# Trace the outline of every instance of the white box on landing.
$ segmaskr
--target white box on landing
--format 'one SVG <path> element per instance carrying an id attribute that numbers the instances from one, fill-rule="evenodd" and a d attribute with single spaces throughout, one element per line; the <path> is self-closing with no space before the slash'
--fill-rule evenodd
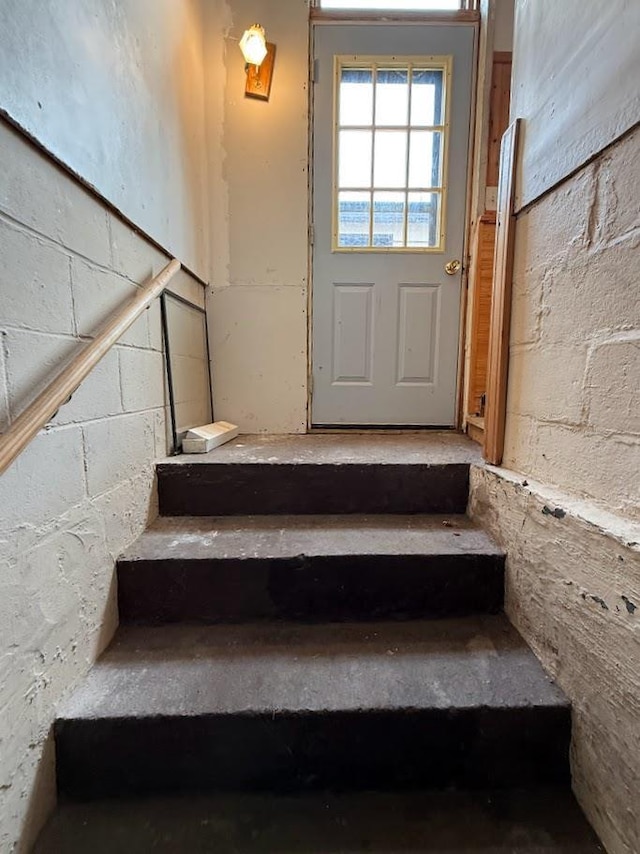
<path id="1" fill-rule="evenodd" d="M 182 447 L 183 452 L 187 454 L 196 453 L 206 453 L 236 437 L 239 432 L 239 427 L 228 422 L 223 421 L 219 421 L 214 423 L 191 429 L 187 433 L 183 440 Z"/>

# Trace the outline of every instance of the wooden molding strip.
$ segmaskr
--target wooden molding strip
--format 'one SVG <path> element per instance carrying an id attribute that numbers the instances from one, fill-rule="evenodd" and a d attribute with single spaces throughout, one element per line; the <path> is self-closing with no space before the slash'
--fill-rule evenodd
<path id="1" fill-rule="evenodd" d="M 106 324 L 92 341 L 85 346 L 49 385 L 11 425 L 0 438 L 0 475 L 9 467 L 27 445 L 51 419 L 62 405 L 67 401 L 95 366 L 154 299 L 158 297 L 181 267 L 180 262 L 174 259 L 155 277 Z"/>
<path id="2" fill-rule="evenodd" d="M 502 462 L 505 431 L 511 312 L 513 264 L 515 233 L 515 183 L 520 120 L 516 119 L 507 129 L 502 137 L 497 206 L 497 220 L 488 362 L 487 393 L 485 425 L 484 458 L 491 464 L 498 465 Z"/>

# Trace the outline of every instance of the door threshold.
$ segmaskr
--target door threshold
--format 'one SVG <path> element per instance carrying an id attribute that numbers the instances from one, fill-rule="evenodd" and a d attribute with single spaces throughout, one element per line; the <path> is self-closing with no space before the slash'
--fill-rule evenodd
<path id="1" fill-rule="evenodd" d="M 308 428 L 307 434 L 341 434 L 350 433 L 379 434 L 404 434 L 432 432 L 446 432 L 462 434 L 462 432 L 459 428 L 448 425 L 440 426 L 428 426 L 410 425 L 406 426 L 392 425 L 315 425 Z"/>

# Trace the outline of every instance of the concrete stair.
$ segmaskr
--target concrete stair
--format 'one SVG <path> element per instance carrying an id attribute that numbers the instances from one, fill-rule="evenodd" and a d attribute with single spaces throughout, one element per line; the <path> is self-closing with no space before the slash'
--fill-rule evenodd
<path id="1" fill-rule="evenodd" d="M 176 517 L 159 519 L 118 562 L 119 611 L 122 622 L 144 624 L 187 621 L 214 622 L 271 619 L 311 621 L 370 620 L 460 616 L 501 611 L 503 598 L 504 555 L 483 531 L 474 527 L 465 516 L 347 515 L 341 516 Z"/>
<path id="2" fill-rule="evenodd" d="M 79 797 L 210 789 L 296 791 L 312 788 L 489 787 L 567 782 L 570 715 L 568 703 L 503 616 L 448 621 L 305 625 L 282 622 L 232 626 L 126 628 L 61 713 L 56 726 L 59 787 L 64 794 Z"/>
<path id="3" fill-rule="evenodd" d="M 495 792 L 524 816 L 525 797 L 505 800 L 507 792 L 528 791 L 536 798 L 551 785 L 572 811 L 571 833 L 554 837 L 554 813 L 519 837 L 496 825 L 493 852 L 590 852 L 600 850 L 572 801 L 569 789 L 570 705 L 502 613 L 504 554 L 464 516 L 470 464 L 477 460 L 475 447 L 450 433 L 425 436 L 242 438 L 206 456 L 167 461 L 158 467 L 161 516 L 117 562 L 121 625 L 115 640 L 59 714 L 55 729 L 59 793 L 69 805 L 44 834 L 38 852 L 75 852 L 74 821 L 96 821 L 113 809 L 104 799 L 127 799 L 118 815 L 142 841 L 136 822 L 147 813 L 137 798 L 163 797 L 177 816 L 185 809 L 172 798 L 197 797 L 211 816 L 226 797 L 253 815 L 254 831 L 267 847 L 232 847 L 226 828 L 203 836 L 211 850 L 330 851 L 439 851 L 437 821 L 431 839 L 409 847 L 399 824 L 394 844 L 385 846 L 387 828 L 375 831 L 364 847 L 340 847 L 339 835 L 320 849 L 286 844 L 296 820 L 283 805 L 302 797 L 311 817 L 303 833 L 325 833 L 315 822 L 318 804 L 338 796 L 358 835 L 364 834 L 366 807 L 350 808 L 386 797 L 394 810 L 422 798 L 426 809 L 440 795 L 442 809 L 453 816 L 464 801 L 480 825 L 488 821 L 484 798 Z M 282 844 L 273 841 L 245 799 L 260 798 L 279 816 Z M 469 850 L 451 829 L 446 850 L 456 854 Z M 174 827 L 179 851 L 201 850 Z M 157 850 L 148 839 L 130 851 Z M 73 802 L 90 801 L 94 806 L 71 808 Z M 535 848 L 540 831 L 548 846 Z"/>
<path id="4" fill-rule="evenodd" d="M 281 514 L 465 513 L 468 495 L 469 457 L 477 454 L 439 433 L 439 441 L 418 436 L 344 437 L 326 436 L 243 438 L 206 455 L 181 457 L 157 466 L 160 514 L 170 516 L 197 516 Z"/>

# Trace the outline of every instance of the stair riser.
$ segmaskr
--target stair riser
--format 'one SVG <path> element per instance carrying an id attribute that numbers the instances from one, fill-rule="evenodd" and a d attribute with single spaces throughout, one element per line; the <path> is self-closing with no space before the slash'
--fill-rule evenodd
<path id="1" fill-rule="evenodd" d="M 74 799 L 205 790 L 250 790 L 295 791 L 320 788 L 355 789 L 524 787 L 568 782 L 570 722 L 567 708 L 531 708 L 525 709 L 410 712 L 239 715 L 88 721 L 58 721 L 56 728 L 58 786 L 61 794 Z"/>
<path id="2" fill-rule="evenodd" d="M 121 622 L 153 625 L 174 622 L 234 622 L 268 618 L 309 622 L 468 616 L 472 614 L 499 613 L 503 603 L 504 558 L 499 555 L 465 555 L 349 556 L 303 556 L 287 559 L 148 560 L 122 561 L 118 564 L 118 591 Z"/>
<path id="3" fill-rule="evenodd" d="M 454 513 L 465 513 L 467 504 L 469 469 L 468 464 L 422 465 L 333 464 L 321 465 L 299 464 L 227 464 L 186 463 L 180 465 L 160 464 L 157 468 L 160 513 L 164 515 L 185 516 L 279 514 Z"/>

